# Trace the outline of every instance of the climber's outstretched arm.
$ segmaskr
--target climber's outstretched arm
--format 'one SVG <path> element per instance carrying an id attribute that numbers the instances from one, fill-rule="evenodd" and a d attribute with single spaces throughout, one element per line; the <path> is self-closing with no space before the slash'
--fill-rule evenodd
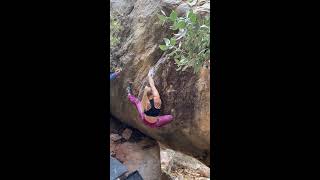
<path id="1" fill-rule="evenodd" d="M 154 96 L 154 100 L 155 106 L 158 110 L 159 109 L 161 108 L 161 102 L 160 95 L 154 84 L 154 81 L 152 77 L 150 76 L 152 75 L 148 75 L 149 84 L 151 88 L 153 96 Z"/>
<path id="2" fill-rule="evenodd" d="M 159 93 L 154 84 L 154 82 L 153 78 L 149 75 L 148 76 L 149 84 L 151 88 L 153 96 L 158 97 L 160 97 Z"/>

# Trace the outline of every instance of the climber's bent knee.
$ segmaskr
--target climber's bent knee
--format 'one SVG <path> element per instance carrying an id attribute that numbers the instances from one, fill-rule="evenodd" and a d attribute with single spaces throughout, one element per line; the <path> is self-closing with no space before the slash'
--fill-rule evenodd
<path id="1" fill-rule="evenodd" d="M 159 116 L 158 120 L 156 124 L 157 127 L 160 127 L 165 125 L 169 123 L 173 120 L 173 116 L 171 115 L 162 115 L 164 116 Z"/>

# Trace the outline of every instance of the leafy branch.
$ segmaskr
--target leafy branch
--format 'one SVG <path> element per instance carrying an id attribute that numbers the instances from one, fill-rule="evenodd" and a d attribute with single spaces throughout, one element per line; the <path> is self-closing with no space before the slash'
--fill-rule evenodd
<path id="1" fill-rule="evenodd" d="M 117 46 L 120 42 L 120 38 L 118 36 L 119 33 L 122 29 L 122 27 L 120 23 L 116 17 L 110 16 L 110 43 L 111 47 Z"/>
<path id="2" fill-rule="evenodd" d="M 158 14 L 158 18 L 159 18 L 162 25 L 167 22 L 171 24 L 170 28 L 178 33 L 169 38 L 164 38 L 164 44 L 159 45 L 159 48 L 163 51 L 168 52 L 168 55 L 174 59 L 176 65 L 178 66 L 177 71 L 181 70 L 184 71 L 189 67 L 193 67 L 195 73 L 197 73 L 206 61 L 210 60 L 210 16 L 203 17 L 197 16 L 192 10 L 187 12 L 185 17 L 178 17 L 176 12 L 172 11 L 168 17 L 163 11 L 161 11 L 163 15 Z"/>

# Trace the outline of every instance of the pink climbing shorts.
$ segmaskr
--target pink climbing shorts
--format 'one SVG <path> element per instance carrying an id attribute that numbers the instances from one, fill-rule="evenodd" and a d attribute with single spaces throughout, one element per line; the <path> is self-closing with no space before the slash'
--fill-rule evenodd
<path id="1" fill-rule="evenodd" d="M 141 103 L 137 98 L 130 94 L 128 94 L 128 98 L 131 103 L 135 105 L 137 109 L 139 114 L 139 118 L 142 120 L 144 124 L 152 128 L 158 128 L 163 126 L 169 123 L 173 120 L 173 116 L 171 115 L 167 115 L 159 116 L 156 123 L 151 123 L 145 120 L 145 116 L 143 110 L 142 112 L 142 107 Z"/>

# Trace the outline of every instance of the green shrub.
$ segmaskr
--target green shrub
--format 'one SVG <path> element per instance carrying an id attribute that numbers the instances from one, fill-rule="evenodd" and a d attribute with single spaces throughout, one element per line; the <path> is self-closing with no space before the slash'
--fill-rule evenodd
<path id="1" fill-rule="evenodd" d="M 120 42 L 120 38 L 118 36 L 119 33 L 122 29 L 122 27 L 120 23 L 116 17 L 110 16 L 110 46 L 112 47 L 117 46 Z"/>
<path id="2" fill-rule="evenodd" d="M 173 26 L 169 28 L 179 33 L 169 38 L 164 38 L 165 44 L 158 45 L 162 51 L 166 51 L 170 57 L 172 57 L 177 65 L 178 66 L 177 71 L 181 70 L 184 71 L 189 67 L 193 67 L 195 73 L 197 73 L 206 61 L 210 59 L 210 16 L 202 17 L 198 16 L 191 11 L 187 12 L 185 17 L 178 17 L 176 12 L 172 11 L 170 15 L 167 17 L 163 11 L 163 15 L 157 15 L 161 22 L 163 26 L 165 22 Z"/>

